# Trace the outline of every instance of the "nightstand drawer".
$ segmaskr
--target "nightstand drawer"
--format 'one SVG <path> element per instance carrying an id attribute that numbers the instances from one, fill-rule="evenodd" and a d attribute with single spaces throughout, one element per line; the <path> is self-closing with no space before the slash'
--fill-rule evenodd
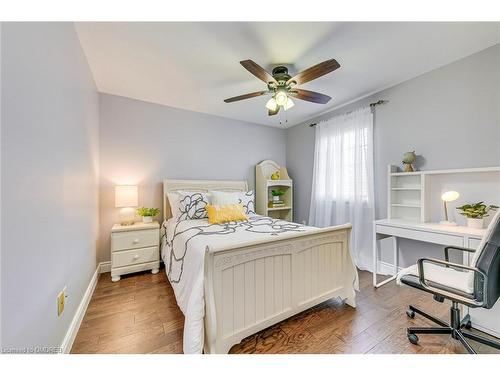
<path id="1" fill-rule="evenodd" d="M 111 237 L 111 245 L 112 251 L 117 251 L 126 250 L 151 246 L 157 246 L 159 242 L 159 234 L 157 229 L 153 229 L 151 230 L 145 230 L 125 232 L 121 232 L 113 233 Z"/>
<path id="2" fill-rule="evenodd" d="M 112 254 L 112 263 L 113 267 L 120 267 L 143 263 L 152 262 L 158 260 L 158 249 L 155 245 L 155 247 L 151 247 L 138 249 L 134 250 L 129 250 L 117 252 Z"/>

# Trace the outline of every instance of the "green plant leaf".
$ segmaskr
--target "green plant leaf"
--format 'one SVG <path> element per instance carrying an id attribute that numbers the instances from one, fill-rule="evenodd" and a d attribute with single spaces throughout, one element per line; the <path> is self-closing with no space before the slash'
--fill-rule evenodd
<path id="1" fill-rule="evenodd" d="M 482 200 L 481 202 L 469 204 L 465 204 L 459 207 L 456 207 L 457 210 L 461 211 L 460 214 L 469 218 L 476 218 L 480 219 L 489 216 L 488 213 L 491 210 L 495 210 L 499 207 L 494 205 L 487 206 Z"/>
<path id="2" fill-rule="evenodd" d="M 137 211 L 138 215 L 143 217 L 145 216 L 149 216 L 153 217 L 159 214 L 160 210 L 157 208 L 152 208 L 140 207 L 142 208 L 138 208 Z"/>

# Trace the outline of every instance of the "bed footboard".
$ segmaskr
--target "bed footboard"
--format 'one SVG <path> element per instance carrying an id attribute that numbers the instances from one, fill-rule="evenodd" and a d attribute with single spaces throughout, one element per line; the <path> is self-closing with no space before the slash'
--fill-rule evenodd
<path id="1" fill-rule="evenodd" d="M 298 234 L 292 237 L 250 244 L 241 247 L 214 251 L 207 247 L 205 257 L 205 353 L 227 353 L 232 346 L 238 343 L 244 338 L 287 318 L 333 297 L 345 299 L 347 304 L 355 307 L 355 297 L 354 284 L 356 277 L 356 271 L 349 252 L 350 224 L 336 227 L 319 229 Z"/>

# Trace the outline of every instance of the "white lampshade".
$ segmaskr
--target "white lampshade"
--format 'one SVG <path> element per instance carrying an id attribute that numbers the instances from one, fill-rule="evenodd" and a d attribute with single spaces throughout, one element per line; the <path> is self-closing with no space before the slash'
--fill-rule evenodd
<path id="1" fill-rule="evenodd" d="M 291 98 L 288 98 L 284 106 L 283 106 L 285 111 L 293 107 L 294 105 L 294 103 Z"/>
<path id="2" fill-rule="evenodd" d="M 284 106 L 286 103 L 288 99 L 288 97 L 285 92 L 281 91 L 278 91 L 275 96 L 274 98 L 276 102 L 279 106 Z"/>
<path id="3" fill-rule="evenodd" d="M 447 191 L 442 194 L 441 199 L 446 202 L 449 202 L 454 201 L 459 198 L 459 193 L 455 191 Z"/>
<path id="4" fill-rule="evenodd" d="M 266 104 L 266 108 L 271 111 L 277 111 L 275 110 L 279 107 L 278 106 L 274 98 L 271 98 Z"/>
<path id="5" fill-rule="evenodd" d="M 124 207 L 138 207 L 138 190 L 137 186 L 133 186 L 127 185 L 129 186 L 115 186 L 115 207 L 119 208 Z"/>

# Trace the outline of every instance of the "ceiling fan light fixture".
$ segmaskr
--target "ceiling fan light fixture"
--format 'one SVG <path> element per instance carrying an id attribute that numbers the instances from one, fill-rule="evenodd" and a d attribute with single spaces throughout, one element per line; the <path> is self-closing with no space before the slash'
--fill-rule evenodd
<path id="1" fill-rule="evenodd" d="M 288 98 L 284 106 L 283 107 L 285 111 L 291 108 L 295 105 L 291 98 Z"/>
<path id="2" fill-rule="evenodd" d="M 274 98 L 278 106 L 285 106 L 288 100 L 288 97 L 286 93 L 282 91 L 278 91 L 275 96 Z"/>
<path id="3" fill-rule="evenodd" d="M 276 111 L 278 107 L 278 105 L 275 99 L 273 98 L 271 98 L 266 104 L 266 108 L 271 111 Z"/>
<path id="4" fill-rule="evenodd" d="M 295 104 L 289 95 L 296 99 L 321 104 L 327 104 L 332 97 L 317 92 L 296 88 L 296 86 L 309 82 L 323 76 L 341 67 L 335 59 L 329 59 L 304 70 L 292 77 L 288 73 L 287 67 L 283 66 L 278 66 L 274 68 L 272 74 L 268 72 L 249 58 L 248 60 L 239 61 L 243 67 L 257 78 L 268 85 L 266 91 L 259 91 L 224 99 L 224 103 L 231 103 L 264 95 L 271 94 L 272 98 L 266 102 L 266 106 L 269 116 L 273 116 L 279 113 L 282 107 L 285 111 L 292 108 Z"/>

